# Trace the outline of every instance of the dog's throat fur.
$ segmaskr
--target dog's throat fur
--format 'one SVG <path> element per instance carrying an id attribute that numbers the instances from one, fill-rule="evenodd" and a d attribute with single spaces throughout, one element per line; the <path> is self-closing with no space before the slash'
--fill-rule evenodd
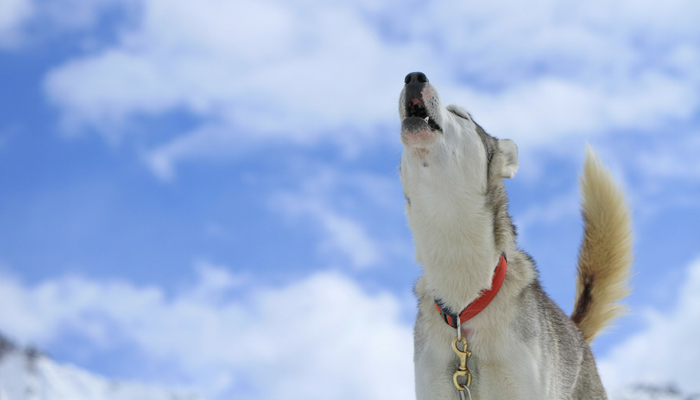
<path id="1" fill-rule="evenodd" d="M 468 305 L 457 314 L 452 311 L 449 307 L 445 306 L 441 299 L 435 297 L 435 306 L 445 322 L 450 326 L 454 328 L 472 318 L 485 309 L 495 297 L 498 293 L 505 279 L 507 268 L 507 261 L 505 253 L 503 253 L 495 270 L 491 286 L 490 288 L 480 293 L 479 297 Z"/>

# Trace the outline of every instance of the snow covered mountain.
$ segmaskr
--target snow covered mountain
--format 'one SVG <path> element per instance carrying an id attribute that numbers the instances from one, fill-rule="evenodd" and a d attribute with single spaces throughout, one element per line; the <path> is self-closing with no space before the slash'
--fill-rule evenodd
<path id="1" fill-rule="evenodd" d="M 615 394 L 611 399 L 614 400 L 700 400 L 700 394 L 689 395 L 683 393 L 673 385 L 662 386 L 648 385 L 634 385 L 634 386 Z"/>
<path id="2" fill-rule="evenodd" d="M 60 364 L 32 348 L 20 348 L 5 338 L 0 333 L 0 400 L 204 400 L 196 394 L 171 389 L 128 382 L 113 381 L 68 364 Z M 636 385 L 619 392 L 610 394 L 611 400 L 700 400 L 700 394 L 691 395 L 685 394 L 673 386 Z"/>
<path id="3" fill-rule="evenodd" d="M 0 400 L 203 400 L 198 395 L 170 389 L 133 383 L 112 381 L 71 365 L 58 363 L 34 349 L 28 348 L 20 348 L 5 338 L 0 333 Z"/>

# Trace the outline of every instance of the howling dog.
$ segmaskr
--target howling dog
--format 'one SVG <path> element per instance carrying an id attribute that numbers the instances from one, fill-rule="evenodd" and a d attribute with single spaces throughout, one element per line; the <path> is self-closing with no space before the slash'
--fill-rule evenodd
<path id="1" fill-rule="evenodd" d="M 508 213 L 504 178 L 512 178 L 518 168 L 517 147 L 513 141 L 496 139 L 485 132 L 462 107 L 451 105 L 444 108 L 437 92 L 422 72 L 407 75 L 399 104 L 403 150 L 399 171 L 406 200 L 407 217 L 414 236 L 417 262 L 423 266 L 423 274 L 417 281 L 418 312 L 414 334 L 414 353 L 416 392 L 418 400 L 490 399 L 607 399 L 589 344 L 624 309 L 618 302 L 629 293 L 628 282 L 633 253 L 629 211 L 622 193 L 588 147 L 581 183 L 584 234 L 579 255 L 575 309 L 570 318 L 543 292 L 531 257 L 517 248 L 515 228 Z"/>

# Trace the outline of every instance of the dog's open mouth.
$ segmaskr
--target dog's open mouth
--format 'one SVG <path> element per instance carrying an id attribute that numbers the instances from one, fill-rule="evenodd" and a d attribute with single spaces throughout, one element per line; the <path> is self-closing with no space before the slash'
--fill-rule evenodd
<path id="1" fill-rule="evenodd" d="M 422 101 L 416 98 L 414 98 L 407 102 L 406 109 L 406 117 L 402 124 L 407 127 L 409 126 L 416 130 L 422 130 L 428 128 L 433 131 L 441 131 L 440 125 L 436 122 L 434 118 L 428 114 L 428 111 Z"/>

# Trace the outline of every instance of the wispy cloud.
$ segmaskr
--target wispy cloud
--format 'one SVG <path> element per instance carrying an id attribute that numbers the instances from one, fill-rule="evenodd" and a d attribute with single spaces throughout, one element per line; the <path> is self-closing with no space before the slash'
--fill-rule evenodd
<path id="1" fill-rule="evenodd" d="M 387 261 L 387 256 L 396 256 L 398 252 L 404 253 L 402 258 L 411 254 L 410 246 L 395 232 L 384 232 L 380 235 L 371 233 L 370 228 L 376 232 L 377 223 L 366 216 L 381 213 L 383 221 L 396 221 L 397 226 L 403 225 L 402 200 L 399 196 L 398 179 L 392 180 L 377 177 L 369 174 L 341 172 L 330 168 L 324 168 L 320 173 L 303 181 L 299 187 L 292 191 L 281 191 L 273 195 L 270 201 L 270 207 L 298 224 L 308 225 L 309 221 L 320 228 L 319 250 L 326 258 L 335 259 L 334 254 L 341 254 L 357 270 L 381 264 Z"/>
<path id="2" fill-rule="evenodd" d="M 365 268 L 377 264 L 380 260 L 381 254 L 374 240 L 370 238 L 364 226 L 358 221 L 350 217 L 341 215 L 325 206 L 311 199 L 298 197 L 290 194 L 280 195 L 277 199 L 286 212 L 295 216 L 310 217 L 317 223 L 321 225 L 325 239 L 320 241 L 319 249 L 323 254 L 330 255 L 336 252 L 343 254 L 355 268 Z"/>
<path id="3" fill-rule="evenodd" d="M 563 218 L 569 216 L 578 215 L 580 211 L 580 197 L 577 189 L 562 195 L 550 198 L 548 202 L 544 204 L 536 204 L 518 215 L 514 215 L 514 222 L 521 231 L 527 231 L 537 224 L 551 224 L 559 222 Z"/>
<path id="4" fill-rule="evenodd" d="M 649 309 L 646 313 L 646 326 L 639 332 L 626 340 L 611 351 L 608 356 L 599 362 L 600 373 L 608 388 L 614 390 L 619 389 L 628 384 L 642 382 L 649 384 L 660 384 L 675 383 L 685 391 L 700 392 L 700 382 L 697 377 L 700 369 L 700 345 L 697 339 L 700 335 L 700 258 L 688 265 L 687 273 L 688 277 L 679 291 L 677 302 L 672 310 L 664 312 Z"/>
<path id="5" fill-rule="evenodd" d="M 87 125 L 105 133 L 126 130 L 126 123 L 141 115 L 162 116 L 176 109 L 202 118 L 202 126 L 156 146 L 147 158 L 160 176 L 170 177 L 180 159 L 207 157 L 226 151 L 235 156 L 239 142 L 282 141 L 293 144 L 339 139 L 338 129 L 350 130 L 362 143 L 379 139 L 378 132 L 396 123 L 396 102 L 404 73 L 419 69 L 431 76 L 446 102 L 463 103 L 491 133 L 537 145 L 550 143 L 565 135 L 596 134 L 617 129 L 649 131 L 668 120 L 687 120 L 700 106 L 700 53 L 692 43 L 700 32 L 693 18 L 694 1 L 677 0 L 658 5 L 599 1 L 583 5 L 542 0 L 528 3 L 514 1 L 496 6 L 481 2 L 454 2 L 414 5 L 414 11 L 390 2 L 380 5 L 340 2 L 312 6 L 304 2 L 263 1 L 254 3 L 207 0 L 198 2 L 142 0 L 139 22 L 126 25 L 117 43 L 63 63 L 46 76 L 46 93 L 62 111 L 67 125 L 78 131 Z"/>
<path id="6" fill-rule="evenodd" d="M 700 151 L 700 136 L 698 131 L 690 132 L 687 136 L 673 135 L 665 135 L 667 140 L 660 140 L 656 142 L 654 148 L 643 151 L 638 154 L 635 163 L 637 167 L 647 175 L 653 178 L 660 179 L 690 179 L 694 181 L 700 181 L 700 160 L 697 156 Z"/>
<path id="7" fill-rule="evenodd" d="M 107 348 L 126 342 L 153 362 L 166 362 L 181 378 L 210 398 L 320 399 L 349 397 L 371 399 L 383 399 L 394 396 L 413 397 L 411 329 L 398 321 L 403 307 L 395 297 L 386 293 L 369 294 L 344 274 L 320 272 L 299 281 L 277 288 L 255 285 L 244 288 L 237 284 L 238 279 L 221 268 L 209 265 L 199 268 L 199 279 L 193 286 L 173 296 L 166 296 L 159 287 L 137 287 L 129 283 L 71 278 L 52 280 L 29 286 L 6 276 L 0 278 L 0 303 L 4 304 L 0 318 L 0 329 L 16 337 L 44 346 L 61 341 L 66 333 L 84 338 L 87 349 Z M 134 372 L 149 365 L 133 365 Z"/>
<path id="8" fill-rule="evenodd" d="M 22 25 L 34 14 L 34 3 L 30 0 L 5 0 L 0 5 L 0 48 L 17 46 L 22 34 Z"/>

